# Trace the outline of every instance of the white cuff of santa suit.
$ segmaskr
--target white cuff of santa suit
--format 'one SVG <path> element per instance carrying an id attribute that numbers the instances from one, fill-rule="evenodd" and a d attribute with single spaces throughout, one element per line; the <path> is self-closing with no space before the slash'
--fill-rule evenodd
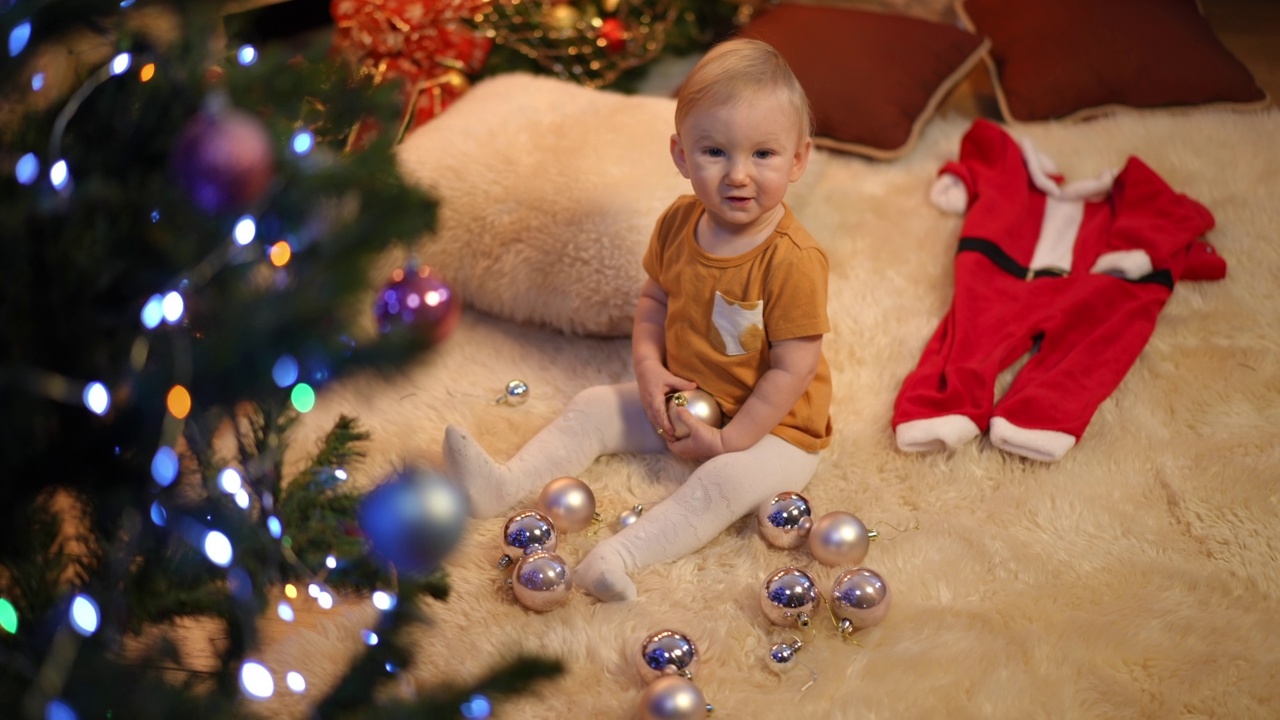
<path id="1" fill-rule="evenodd" d="M 953 414 L 938 417 L 914 420 L 901 423 L 895 427 L 896 440 L 899 448 L 906 452 L 923 452 L 953 449 L 977 437 L 980 433 L 978 426 L 969 418 L 963 415 Z"/>
<path id="2" fill-rule="evenodd" d="M 992 418 L 989 433 L 990 441 L 1000 449 L 1035 460 L 1046 462 L 1057 462 L 1076 444 L 1077 439 L 1070 434 L 1057 431 L 1028 429 L 1017 426 L 1002 417 L 997 416 Z"/>

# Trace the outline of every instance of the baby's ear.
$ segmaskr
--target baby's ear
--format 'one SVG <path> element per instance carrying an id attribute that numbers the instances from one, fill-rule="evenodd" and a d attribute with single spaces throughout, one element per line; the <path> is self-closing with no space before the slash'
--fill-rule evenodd
<path id="1" fill-rule="evenodd" d="M 672 133 L 670 140 L 670 152 L 674 163 L 683 177 L 687 179 L 690 177 L 688 166 L 687 158 L 678 133 Z"/>
<path id="2" fill-rule="evenodd" d="M 811 137 L 806 136 L 798 148 L 793 159 L 793 165 L 789 177 L 789 181 L 793 183 L 799 180 L 807 167 L 810 156 L 812 150 L 813 142 Z"/>

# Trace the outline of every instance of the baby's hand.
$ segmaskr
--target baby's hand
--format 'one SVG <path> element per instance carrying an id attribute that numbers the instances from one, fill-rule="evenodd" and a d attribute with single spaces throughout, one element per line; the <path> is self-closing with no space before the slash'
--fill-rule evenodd
<path id="1" fill-rule="evenodd" d="M 678 377 L 668 371 L 661 363 L 653 362 L 636 368 L 637 381 L 642 405 L 647 419 L 659 434 L 669 441 L 673 439 L 675 430 L 667 414 L 667 396 L 673 392 L 696 389 L 696 383 Z"/>
<path id="2" fill-rule="evenodd" d="M 702 461 L 724 453 L 721 430 L 702 421 L 687 408 L 682 406 L 673 408 L 680 421 L 688 428 L 689 434 L 680 440 L 670 443 L 669 448 L 676 454 L 687 459 Z"/>

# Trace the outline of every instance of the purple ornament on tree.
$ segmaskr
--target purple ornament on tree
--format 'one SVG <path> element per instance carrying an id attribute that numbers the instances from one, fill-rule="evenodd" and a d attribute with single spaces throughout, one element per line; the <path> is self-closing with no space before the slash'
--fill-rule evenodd
<path id="1" fill-rule="evenodd" d="M 461 304 L 452 290 L 435 271 L 427 265 L 397 269 L 392 273 L 391 280 L 379 293 L 375 302 L 374 312 L 380 332 L 386 333 L 403 326 L 414 327 L 427 334 L 433 342 L 440 342 L 446 339 L 456 326 L 461 314 Z"/>
<path id="2" fill-rule="evenodd" d="M 197 207 L 210 214 L 241 211 L 262 197 L 274 177 L 275 165 L 273 145 L 264 124 L 254 115 L 234 108 L 203 109 L 188 121 L 179 134 L 171 151 L 171 170 Z"/>

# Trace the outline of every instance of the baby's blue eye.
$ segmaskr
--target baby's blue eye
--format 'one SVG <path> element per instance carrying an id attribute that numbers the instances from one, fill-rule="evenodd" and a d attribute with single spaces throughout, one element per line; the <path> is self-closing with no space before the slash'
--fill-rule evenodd
<path id="1" fill-rule="evenodd" d="M 774 152 L 770 150 L 759 150 L 754 153 L 754 156 L 758 159 L 764 160 L 774 156 Z"/>
<path id="2" fill-rule="evenodd" d="M 725 155 L 724 151 L 718 148 L 708 148 L 705 153 L 711 157 L 717 158 L 722 157 Z"/>

